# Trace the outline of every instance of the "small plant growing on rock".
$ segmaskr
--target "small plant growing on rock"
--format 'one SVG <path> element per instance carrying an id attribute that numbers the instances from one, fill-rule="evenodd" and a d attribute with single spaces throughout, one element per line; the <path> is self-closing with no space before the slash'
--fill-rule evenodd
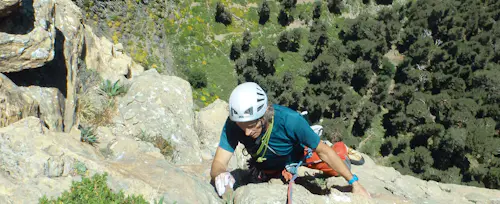
<path id="1" fill-rule="evenodd" d="M 87 167 L 86 167 L 85 163 L 78 161 L 74 164 L 73 169 L 75 174 L 77 175 L 84 176 L 87 171 Z"/>
<path id="2" fill-rule="evenodd" d="M 101 84 L 100 89 L 109 97 L 114 97 L 119 95 L 124 94 L 128 91 L 128 86 L 124 84 L 119 84 L 120 79 L 113 83 L 109 80 L 106 80 Z"/>
<path id="3" fill-rule="evenodd" d="M 164 197 L 161 197 L 159 201 L 158 200 L 157 202 L 155 198 L 154 204 L 163 204 L 164 200 Z"/>
<path id="4" fill-rule="evenodd" d="M 168 157 L 172 156 L 174 150 L 174 146 L 168 141 L 164 139 L 164 138 L 160 136 L 156 136 L 154 139 L 153 145 L 158 148 L 160 149 L 160 151 L 164 156 Z"/>
<path id="5" fill-rule="evenodd" d="M 140 140 L 146 142 L 152 143 L 154 147 L 158 148 L 160 151 L 160 153 L 166 157 L 171 157 L 173 154 L 174 150 L 174 146 L 168 140 L 164 139 L 161 135 L 151 136 L 143 130 L 141 130 L 141 133 L 136 137 Z"/>
<path id="6" fill-rule="evenodd" d="M 86 142 L 92 145 L 93 145 L 98 142 L 98 139 L 94 132 L 93 128 L 89 127 L 80 127 L 81 135 L 81 139 L 80 137 L 81 142 Z"/>
<path id="7" fill-rule="evenodd" d="M 73 182 L 70 191 L 65 191 L 60 197 L 52 199 L 48 199 L 45 195 L 39 199 L 39 204 L 73 203 L 109 203 L 132 204 L 149 204 L 140 194 L 139 196 L 133 195 L 125 197 L 123 191 L 115 193 L 109 188 L 106 182 L 107 180 L 107 173 L 101 174 L 96 174 L 91 178 L 83 178 L 81 182 Z"/>

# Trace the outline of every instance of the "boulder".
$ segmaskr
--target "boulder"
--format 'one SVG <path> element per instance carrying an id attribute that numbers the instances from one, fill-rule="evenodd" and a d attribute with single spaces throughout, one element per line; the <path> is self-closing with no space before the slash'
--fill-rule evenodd
<path id="1" fill-rule="evenodd" d="M 186 81 L 174 76 L 168 76 L 160 75 L 155 69 L 151 69 L 133 79 L 129 90 L 123 98 L 119 99 L 117 103 L 118 107 L 118 114 L 113 120 L 115 128 L 114 133 L 124 135 L 131 137 L 151 137 L 160 136 L 171 143 L 176 148 L 172 159 L 174 163 L 183 165 L 188 164 L 200 164 L 202 160 L 200 152 L 200 143 L 194 127 L 194 117 L 191 85 Z"/>
<path id="2" fill-rule="evenodd" d="M 44 88 L 36 86 L 31 86 L 29 87 L 20 87 L 21 92 L 22 91 L 34 99 L 39 106 L 40 114 L 40 118 L 49 129 L 53 131 L 62 131 L 63 125 L 62 117 L 64 109 L 64 97 L 60 91 L 56 88 Z"/>
<path id="3" fill-rule="evenodd" d="M 115 192 L 122 190 L 127 194 L 143 195 L 150 203 L 163 197 L 169 202 L 186 203 L 222 203 L 210 184 L 184 172 L 161 157 L 133 150 L 145 145 L 125 137 L 122 150 L 126 151 L 131 150 L 134 155 L 117 159 L 105 159 L 96 148 L 86 143 L 80 142 L 79 137 L 80 132 L 74 128 L 68 133 L 47 131 L 38 118 L 32 117 L 27 117 L 0 130 L 0 202 L 5 203 L 37 203 L 39 198 L 46 194 L 49 198 L 60 196 L 63 191 L 70 190 L 71 181 L 79 181 L 82 176 L 91 176 L 96 173 L 108 173 L 108 184 Z"/>
<path id="4" fill-rule="evenodd" d="M 218 99 L 206 107 L 201 109 L 200 111 L 196 113 L 196 131 L 199 136 L 200 142 L 200 147 L 205 159 L 212 159 L 218 146 L 221 133 L 224 125 L 228 116 L 228 104 L 224 101 Z"/>
<path id="5" fill-rule="evenodd" d="M 76 115 L 77 93 L 77 76 L 79 65 L 82 55 L 84 35 L 81 10 L 70 0 L 58 0 L 56 3 L 55 13 L 56 13 L 55 19 L 57 27 L 57 37 L 56 42 L 60 45 L 56 51 L 60 58 L 57 60 L 63 60 L 62 66 L 66 66 L 66 90 L 65 97 L 66 96 L 64 113 L 63 117 L 64 125 L 64 131 L 69 132 L 75 123 Z"/>
<path id="6" fill-rule="evenodd" d="M 87 68 L 96 70 L 101 75 L 104 80 L 109 80 L 113 82 L 136 76 L 144 71 L 144 68 L 139 64 L 135 62 L 127 55 L 123 51 L 123 46 L 120 44 L 114 44 L 109 40 L 103 36 L 101 37 L 96 36 L 90 27 L 86 25 L 85 30 L 85 42 L 86 46 L 85 61 Z"/>
<path id="7" fill-rule="evenodd" d="M 54 18 L 54 1 L 50 0 L 33 0 L 32 5 L 23 4 L 23 9 L 28 10 L 25 15 L 33 15 L 35 17 L 28 16 L 25 18 L 34 18 L 34 22 L 26 22 L 33 25 L 32 29 L 30 26 L 22 27 L 18 32 L 17 27 L 20 22 L 13 22 L 8 19 L 16 17 L 6 16 L 1 20 L 0 27 L 9 32 L 0 32 L 0 72 L 15 72 L 27 69 L 37 68 L 42 66 L 53 59 L 55 52 L 54 43 L 56 32 Z M 16 7 L 20 1 L 12 0 L 2 0 L 0 4 L 0 16 L 8 15 L 13 10 L 8 8 Z M 23 15 L 25 14 L 15 14 L 18 15 Z"/>
<path id="8" fill-rule="evenodd" d="M 21 88 L 16 85 L 8 78 L 4 75 L 0 73 L 0 127 L 4 127 L 21 119 L 30 116 L 37 116 L 40 114 L 38 110 L 39 104 L 31 97 L 27 94 L 23 92 Z"/>

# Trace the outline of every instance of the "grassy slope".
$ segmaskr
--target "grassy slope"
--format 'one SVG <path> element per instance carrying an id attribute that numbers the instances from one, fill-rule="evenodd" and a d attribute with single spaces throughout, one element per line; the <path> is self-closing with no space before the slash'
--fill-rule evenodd
<path id="1" fill-rule="evenodd" d="M 228 99 L 230 92 L 237 84 L 234 68 L 234 62 L 229 59 L 230 48 L 232 43 L 236 41 L 241 41 L 243 32 L 247 29 L 252 33 L 252 46 L 262 45 L 267 48 L 277 50 L 276 41 L 280 33 L 286 29 L 276 22 L 280 6 L 278 1 L 269 1 L 271 9 L 271 15 L 269 21 L 263 26 L 258 23 L 258 8 L 261 1 L 221 1 L 233 13 L 233 23 L 227 27 L 220 23 L 216 23 L 214 19 L 216 0 L 202 1 L 194 1 L 188 0 L 178 4 L 179 9 L 175 13 L 175 20 L 166 21 L 169 35 L 175 57 L 177 70 L 183 70 L 202 69 L 206 71 L 209 84 L 208 88 L 201 90 L 196 90 L 195 97 L 200 105 L 205 105 L 219 97 L 224 100 Z M 302 59 L 308 44 L 308 29 L 306 25 L 300 25 L 303 34 L 300 52 L 278 52 L 279 56 L 275 63 L 278 75 L 289 70 L 296 78 L 296 89 L 302 89 L 308 81 L 303 77 L 310 71 L 311 63 L 305 63 Z M 327 12 L 324 5 L 322 19 L 328 24 L 330 39 L 336 40 L 340 26 L 334 26 L 342 23 L 343 19 Z M 311 18 L 313 4 L 297 4 L 295 19 L 298 20 L 298 14 L 303 13 Z"/>

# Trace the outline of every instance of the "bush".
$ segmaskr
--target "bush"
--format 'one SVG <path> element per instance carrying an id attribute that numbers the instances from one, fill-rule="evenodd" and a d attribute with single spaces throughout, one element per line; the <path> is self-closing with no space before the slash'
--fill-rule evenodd
<path id="1" fill-rule="evenodd" d="M 208 83 L 206 74 L 203 70 L 195 68 L 195 69 L 190 70 L 187 75 L 188 75 L 188 80 L 191 85 L 195 88 L 201 88 L 206 87 Z"/>
<path id="2" fill-rule="evenodd" d="M 110 80 L 106 80 L 101 84 L 100 88 L 108 97 L 112 97 L 124 94 L 127 92 L 129 87 L 127 85 L 123 84 L 119 84 L 120 79 L 119 81 L 118 79 L 115 83 L 111 83 L 111 81 Z"/>
<path id="3" fill-rule="evenodd" d="M 231 14 L 224 6 L 221 2 L 217 2 L 216 9 L 215 20 L 216 22 L 221 23 L 227 26 L 231 24 L 232 22 L 232 18 Z"/>
<path id="4" fill-rule="evenodd" d="M 149 204 L 141 195 L 137 196 L 134 195 L 125 197 L 123 191 L 115 193 L 108 187 L 106 182 L 107 178 L 107 173 L 102 174 L 104 175 L 96 174 L 91 178 L 83 178 L 81 182 L 73 182 L 70 192 L 66 191 L 59 197 L 54 199 L 48 199 L 45 195 L 39 199 L 39 204 L 73 203 L 109 203 L 132 204 Z"/>
<path id="5" fill-rule="evenodd" d="M 94 132 L 94 129 L 90 127 L 80 127 L 81 133 L 81 139 L 80 137 L 81 142 L 86 142 L 90 144 L 91 145 L 95 145 L 93 144 L 98 143 L 98 139 Z"/>
<path id="6" fill-rule="evenodd" d="M 259 16 L 259 24 L 264 25 L 268 20 L 270 16 L 270 9 L 267 1 L 263 1 L 260 7 L 259 8 L 258 12 Z"/>
<path id="7" fill-rule="evenodd" d="M 173 155 L 174 151 L 174 147 L 171 142 L 165 139 L 160 135 L 151 136 L 143 130 L 142 129 L 140 135 L 137 136 L 137 138 L 145 142 L 148 142 L 153 144 L 153 146 L 159 149 L 161 154 L 165 156 L 167 158 L 169 158 Z"/>

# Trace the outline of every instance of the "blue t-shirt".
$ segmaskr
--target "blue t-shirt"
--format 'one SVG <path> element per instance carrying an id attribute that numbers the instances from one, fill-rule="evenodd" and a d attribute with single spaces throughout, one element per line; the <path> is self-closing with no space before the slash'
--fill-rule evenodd
<path id="1" fill-rule="evenodd" d="M 262 170 L 281 170 L 288 164 L 298 162 L 303 158 L 304 145 L 315 150 L 320 141 L 319 137 L 310 127 L 307 121 L 298 113 L 286 107 L 274 104 L 274 120 L 272 132 L 269 141 L 268 145 L 274 152 L 269 149 L 267 149 L 265 156 L 266 160 L 258 165 L 258 168 Z M 237 124 L 228 118 L 224 126 L 218 146 L 230 152 L 234 152 L 238 142 L 242 143 L 249 154 L 255 154 L 260 146 L 259 142 L 267 129 L 264 129 L 259 137 L 255 140 L 245 135 L 243 130 L 237 126 Z"/>

